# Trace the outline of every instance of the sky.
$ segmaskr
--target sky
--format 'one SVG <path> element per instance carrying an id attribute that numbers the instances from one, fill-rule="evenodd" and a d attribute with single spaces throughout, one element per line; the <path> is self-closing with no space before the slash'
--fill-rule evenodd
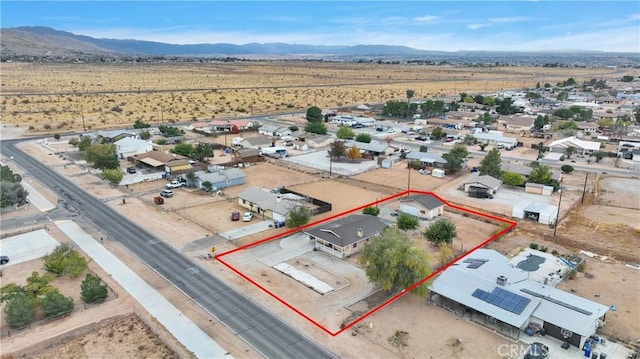
<path id="1" fill-rule="evenodd" d="M 592 50 L 597 51 L 640 52 L 640 1 L 551 1 L 547 0 L 515 1 L 308 1 L 140 1 L 70 1 L 19 1 L 3 0 L 0 5 L 0 23 L 2 28 L 22 26 L 46 26 L 82 35 L 103 38 L 147 40 L 178 44 L 215 43 L 231 43 L 235 44 L 280 42 L 294 44 L 325 45 L 401 45 L 423 50 L 450 51 L 467 50 L 516 51 Z"/>

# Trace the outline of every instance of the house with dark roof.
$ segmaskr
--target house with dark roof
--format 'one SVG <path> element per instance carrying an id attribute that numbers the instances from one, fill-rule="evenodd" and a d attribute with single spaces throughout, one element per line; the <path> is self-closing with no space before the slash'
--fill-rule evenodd
<path id="1" fill-rule="evenodd" d="M 442 216 L 444 212 L 444 203 L 439 199 L 433 195 L 421 194 L 417 194 L 404 197 L 400 199 L 400 212 L 409 214 L 419 218 L 432 219 L 439 216 Z"/>
<path id="2" fill-rule="evenodd" d="M 485 190 L 494 195 L 502 184 L 502 180 L 493 177 L 488 175 L 482 175 L 470 179 L 462 184 L 463 190 L 467 193 L 475 189 L 480 189 Z"/>
<path id="3" fill-rule="evenodd" d="M 326 252 L 339 258 L 348 257 L 358 252 L 375 236 L 380 234 L 387 224 L 378 217 L 369 215 L 354 215 L 356 214 L 333 221 L 323 223 L 315 227 L 303 231 L 308 235 L 310 240 L 315 241 L 315 249 Z"/>
<path id="4" fill-rule="evenodd" d="M 523 331 L 535 329 L 539 332 L 582 349 L 586 341 L 603 325 L 609 307 L 528 278 L 527 274 L 509 264 L 508 258 L 494 250 L 480 248 L 449 267 L 436 278 L 430 287 L 430 302 L 443 307 L 464 318 L 516 339 Z"/>

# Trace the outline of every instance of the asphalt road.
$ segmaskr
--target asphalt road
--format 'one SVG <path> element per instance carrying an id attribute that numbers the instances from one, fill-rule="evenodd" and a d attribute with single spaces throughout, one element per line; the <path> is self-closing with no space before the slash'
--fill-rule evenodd
<path id="1" fill-rule="evenodd" d="M 43 184 L 56 192 L 60 199 L 60 204 L 71 212 L 78 212 L 91 220 L 104 231 L 120 242 L 154 270 L 163 276 L 264 356 L 268 358 L 338 358 L 330 352 L 239 292 L 236 291 L 208 272 L 201 269 L 180 253 L 153 235 L 127 219 L 46 166 L 14 147 L 16 141 L 2 141 L 0 144 L 2 152 L 7 157 L 12 156 L 14 162 Z"/>

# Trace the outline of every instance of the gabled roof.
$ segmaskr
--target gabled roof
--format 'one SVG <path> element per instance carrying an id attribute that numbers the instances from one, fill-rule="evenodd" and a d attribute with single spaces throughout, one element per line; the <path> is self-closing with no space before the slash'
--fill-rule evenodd
<path id="1" fill-rule="evenodd" d="M 219 171 L 208 173 L 210 172 L 200 171 L 195 172 L 196 177 L 198 177 L 202 182 L 208 181 L 215 185 L 216 183 L 225 182 L 229 180 L 247 177 L 246 176 L 243 171 L 237 168 L 230 168 Z"/>
<path id="2" fill-rule="evenodd" d="M 403 202 L 407 202 L 414 201 L 423 207 L 427 209 L 432 210 L 439 207 L 444 205 L 444 203 L 433 195 L 419 194 L 415 195 L 412 195 L 404 197 L 399 201 Z"/>
<path id="3" fill-rule="evenodd" d="M 117 146 L 118 152 L 123 153 L 128 153 L 135 152 L 142 153 L 146 152 L 151 151 L 152 147 L 151 141 L 138 139 L 134 137 L 125 137 L 113 143 Z"/>
<path id="4" fill-rule="evenodd" d="M 260 155 L 258 150 L 257 149 L 249 148 L 248 149 L 244 149 L 238 150 L 236 152 L 237 154 L 241 159 L 246 158 L 258 156 Z"/>
<path id="5" fill-rule="evenodd" d="M 345 148 L 350 148 L 354 146 L 354 145 L 360 149 L 360 150 L 372 152 L 382 152 L 389 148 L 390 146 L 386 143 L 375 142 L 373 141 L 369 143 L 352 141 L 350 141 L 345 143 Z"/>
<path id="6" fill-rule="evenodd" d="M 530 279 L 521 271 L 509 265 L 507 258 L 495 251 L 481 248 L 471 254 L 463 261 L 456 263 L 444 271 L 432 284 L 431 290 L 437 293 L 516 327 L 521 328 L 532 316 L 561 327 L 583 336 L 592 334 L 598 320 L 604 316 L 609 308 L 603 305 L 543 284 Z M 517 314 L 473 295 L 475 291 L 479 289 L 491 293 L 496 287 L 529 300 L 528 304 L 524 307 L 521 313 Z M 471 259 L 484 261 L 482 265 L 478 266 L 464 262 Z M 496 284 L 499 276 L 505 276 L 505 285 Z"/>
<path id="7" fill-rule="evenodd" d="M 558 140 L 552 142 L 548 147 L 556 147 L 567 148 L 572 146 L 576 148 L 581 149 L 592 151 L 598 151 L 600 148 L 600 142 L 581 140 L 573 136 Z"/>
<path id="8" fill-rule="evenodd" d="M 516 117 L 511 117 L 507 119 L 506 120 L 507 124 L 511 126 L 517 126 L 532 127 L 534 123 L 535 119 L 535 118 L 531 117 L 519 116 L 514 116 Z"/>
<path id="9" fill-rule="evenodd" d="M 149 158 L 162 163 L 165 163 L 175 159 L 185 159 L 186 157 L 181 155 L 175 154 L 170 154 L 163 152 L 154 150 L 152 151 L 132 156 L 134 159 L 139 160 Z"/>
<path id="10" fill-rule="evenodd" d="M 406 154 L 406 158 L 408 159 L 415 160 L 419 160 L 420 162 L 427 163 L 438 163 L 445 164 L 447 161 L 443 158 L 441 156 L 429 153 L 423 152 L 413 151 Z"/>
<path id="11" fill-rule="evenodd" d="M 386 226 L 385 222 L 375 216 L 367 215 L 351 215 L 341 219 L 321 224 L 313 228 L 303 231 L 308 235 L 322 239 L 340 247 L 344 247 L 352 244 L 372 237 L 381 233 Z M 357 235 L 360 229 L 363 236 Z"/>
<path id="12" fill-rule="evenodd" d="M 276 132 L 276 131 L 281 128 L 278 126 L 267 125 L 263 125 L 259 127 L 260 132 L 261 131 L 272 132 Z"/>
<path id="13" fill-rule="evenodd" d="M 164 165 L 171 167 L 175 166 L 179 166 L 187 164 L 190 164 L 189 160 L 183 159 L 173 159 L 164 163 L 166 164 Z"/>
<path id="14" fill-rule="evenodd" d="M 295 200 L 290 197 L 285 198 L 281 195 L 256 187 L 250 187 L 238 194 L 238 198 L 248 201 L 257 205 L 264 210 L 270 210 L 284 216 L 293 208 L 300 205 L 304 205 L 299 201 L 303 199 Z"/>
<path id="15" fill-rule="evenodd" d="M 244 140 L 241 144 L 244 143 L 248 144 L 248 146 L 271 146 L 272 142 L 272 138 L 262 135 L 258 135 L 260 136 L 251 137 Z"/>
<path id="16" fill-rule="evenodd" d="M 471 179 L 463 183 L 464 185 L 471 184 L 479 184 L 485 187 L 490 188 L 494 188 L 500 186 L 502 183 L 502 181 L 491 176 L 487 175 L 482 175 Z"/>

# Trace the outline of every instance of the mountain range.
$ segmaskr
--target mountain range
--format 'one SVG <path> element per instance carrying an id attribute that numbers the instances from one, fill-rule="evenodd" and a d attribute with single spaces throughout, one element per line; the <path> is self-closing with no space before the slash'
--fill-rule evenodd
<path id="1" fill-rule="evenodd" d="M 477 63 L 539 64 L 589 66 L 595 65 L 638 66 L 640 62 L 636 53 L 616 53 L 575 51 L 557 52 L 506 52 L 484 51 L 459 51 L 453 52 L 420 50 L 404 46 L 376 45 L 325 46 L 279 43 L 252 43 L 241 45 L 227 43 L 176 44 L 130 39 L 114 39 L 96 38 L 41 26 L 26 26 L 11 28 L 0 28 L 0 59 L 4 61 L 14 58 L 21 61 L 26 57 L 55 58 L 84 58 L 134 56 L 150 57 L 159 56 L 195 57 L 274 58 L 345 60 L 351 61 L 360 59 L 394 61 L 442 62 Z"/>

